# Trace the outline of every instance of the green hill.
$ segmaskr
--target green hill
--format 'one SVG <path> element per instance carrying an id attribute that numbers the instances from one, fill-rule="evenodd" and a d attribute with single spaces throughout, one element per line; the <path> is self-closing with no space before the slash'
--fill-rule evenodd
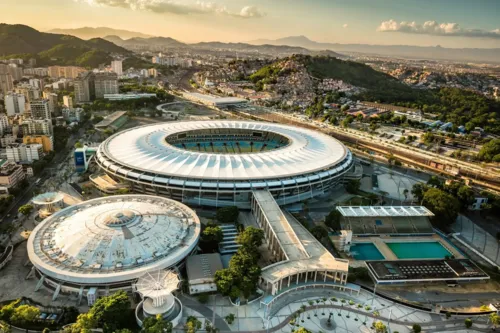
<path id="1" fill-rule="evenodd" d="M 44 65 L 57 64 L 86 66 L 95 67 L 101 63 L 111 61 L 111 53 L 127 55 L 129 51 L 106 40 L 99 38 L 90 39 L 86 41 L 73 36 L 47 33 L 40 32 L 30 27 L 23 25 L 16 25 L 0 24 L 0 57 L 15 57 L 28 58 L 32 57 L 37 58 L 39 64 Z"/>

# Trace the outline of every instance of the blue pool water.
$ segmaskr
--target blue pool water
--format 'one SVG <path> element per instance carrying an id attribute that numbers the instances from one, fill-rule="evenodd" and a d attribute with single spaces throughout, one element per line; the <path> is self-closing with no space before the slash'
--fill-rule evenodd
<path id="1" fill-rule="evenodd" d="M 395 255 L 399 259 L 442 259 L 446 256 L 451 256 L 450 252 L 446 249 L 438 242 L 403 242 L 397 243 L 385 243 Z"/>
<path id="2" fill-rule="evenodd" d="M 358 260 L 381 260 L 385 259 L 384 257 L 376 247 L 373 243 L 358 243 L 352 245 L 350 250 L 353 255 L 354 258 Z"/>

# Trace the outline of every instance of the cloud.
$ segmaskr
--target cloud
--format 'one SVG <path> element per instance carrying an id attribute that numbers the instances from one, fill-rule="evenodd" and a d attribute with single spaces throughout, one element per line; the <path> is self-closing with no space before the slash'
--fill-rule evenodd
<path id="1" fill-rule="evenodd" d="M 210 14 L 223 15 L 241 18 L 258 18 L 266 15 L 254 6 L 246 6 L 242 8 L 240 12 L 231 12 L 226 7 L 210 1 L 199 1 L 194 4 L 190 5 L 183 4 L 179 1 L 169 0 L 74 0 L 79 1 L 92 5 L 123 8 L 140 11 L 148 11 L 160 14 L 164 14 L 167 13 L 179 15 L 200 14 Z"/>
<path id="2" fill-rule="evenodd" d="M 348 24 L 342 24 L 344 25 L 341 27 L 346 28 L 348 27 Z"/>
<path id="3" fill-rule="evenodd" d="M 415 22 L 408 22 L 404 21 L 400 22 L 391 19 L 387 21 L 383 21 L 377 29 L 377 31 L 384 32 L 398 32 L 414 34 L 432 35 L 441 36 L 459 36 L 464 37 L 487 38 L 500 39 L 500 29 L 490 31 L 479 29 L 464 29 L 457 23 L 439 23 L 435 21 L 427 21 L 423 24 L 419 24 Z"/>

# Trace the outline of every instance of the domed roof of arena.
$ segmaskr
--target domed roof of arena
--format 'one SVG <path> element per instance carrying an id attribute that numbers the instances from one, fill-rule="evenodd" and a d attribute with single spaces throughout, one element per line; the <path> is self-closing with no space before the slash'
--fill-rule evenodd
<path id="1" fill-rule="evenodd" d="M 144 195 L 120 195 L 90 200 L 64 209 L 57 212 L 39 224 L 31 234 L 28 243 L 28 254 L 35 267 L 43 273 L 63 281 L 86 284 L 113 283 L 137 278 L 150 270 L 164 269 L 176 264 L 192 252 L 198 241 L 200 230 L 200 222 L 195 212 L 183 204 L 167 198 Z"/>
<path id="2" fill-rule="evenodd" d="M 339 165 L 345 161 L 348 151 L 342 143 L 323 133 L 302 128 L 272 123 L 245 121 L 214 120 L 212 121 L 193 121 L 164 123 L 134 128 L 120 132 L 109 138 L 100 146 L 97 156 L 102 166 L 112 171 L 121 170 L 133 178 L 142 174 L 193 179 L 244 180 L 287 178 L 293 176 L 323 171 Z"/>

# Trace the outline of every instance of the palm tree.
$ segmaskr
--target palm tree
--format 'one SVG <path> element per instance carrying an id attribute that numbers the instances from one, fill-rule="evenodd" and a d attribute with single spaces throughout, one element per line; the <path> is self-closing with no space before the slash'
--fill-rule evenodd
<path id="1" fill-rule="evenodd" d="M 210 147 L 211 145 L 212 152 L 214 152 L 214 146 L 213 142 L 210 142 Z"/>
<path id="2" fill-rule="evenodd" d="M 253 152 L 253 148 L 254 142 L 252 141 L 250 142 L 251 152 Z"/>
<path id="3" fill-rule="evenodd" d="M 199 143 L 197 143 L 198 151 L 201 151 L 201 144 Z"/>
<path id="4" fill-rule="evenodd" d="M 223 144 L 224 150 L 225 148 L 226 154 L 228 152 L 227 145 L 227 144 L 225 141 Z"/>

